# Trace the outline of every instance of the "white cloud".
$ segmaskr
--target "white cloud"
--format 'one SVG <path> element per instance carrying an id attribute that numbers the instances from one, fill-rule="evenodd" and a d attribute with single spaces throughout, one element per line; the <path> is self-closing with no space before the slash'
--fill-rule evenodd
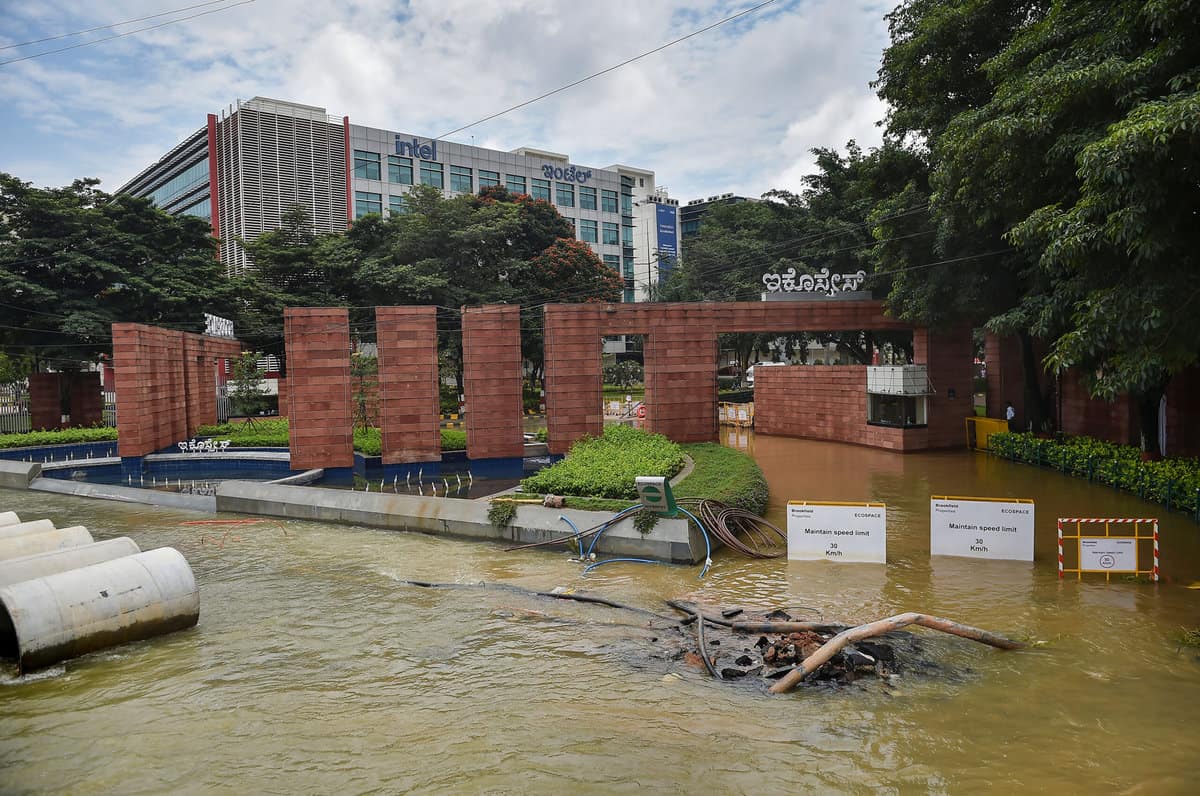
<path id="1" fill-rule="evenodd" d="M 304 5 L 286 0 L 260 0 L 248 5 L 88 48 L 6 66 L 0 86 L 0 162 L 27 181 L 58 185 L 80 175 L 97 174 L 111 190 L 236 99 L 261 95 L 319 105 L 356 123 L 434 136 L 621 61 L 750 6 L 720 1 L 701 9 L 684 0 L 611 0 L 605 3 L 563 3 L 556 0 L 414 0 L 405 4 L 376 0 Z M 850 137 L 872 145 L 882 108 L 869 89 L 886 36 L 882 4 L 848 4 L 839 0 L 781 0 L 774 6 L 451 138 L 507 149 L 527 145 L 564 152 L 583 165 L 602 166 L 617 162 L 652 168 L 680 200 L 729 191 L 756 195 L 770 188 L 798 189 L 814 146 L 842 147 Z M 159 12 L 163 4 L 144 0 L 123 0 L 81 10 L 62 0 L 13 9 L 8 41 L 36 37 Z"/>

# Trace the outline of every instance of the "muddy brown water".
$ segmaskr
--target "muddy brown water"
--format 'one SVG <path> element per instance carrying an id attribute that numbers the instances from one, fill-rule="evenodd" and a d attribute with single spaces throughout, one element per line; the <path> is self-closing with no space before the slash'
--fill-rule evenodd
<path id="1" fill-rule="evenodd" d="M 97 538 L 130 535 L 144 548 L 173 544 L 189 558 L 202 590 L 202 619 L 194 630 L 87 656 L 27 678 L 0 677 L 0 792 L 120 793 L 567 793 L 1014 792 L 1193 793 L 1200 768 L 1200 651 L 1179 647 L 1179 628 L 1200 625 L 1200 591 L 1185 588 L 1200 578 L 1200 529 L 1191 520 L 1085 481 L 965 452 L 899 455 L 856 447 L 744 435 L 772 485 L 771 517 L 782 524 L 787 499 L 884 501 L 889 507 L 888 565 L 748 561 L 721 552 L 703 582 L 692 567 L 612 563 L 585 576 L 564 552 L 504 552 L 496 545 L 305 522 L 222 527 L 180 525 L 198 515 L 58 496 L 0 490 L 0 509 L 89 527 Z M 657 632 L 624 613 L 493 590 L 426 590 L 400 584 L 403 579 L 580 589 L 659 610 L 665 595 L 757 610 L 797 604 L 817 608 L 828 618 L 853 623 L 916 608 L 1040 643 L 1015 654 L 917 630 L 945 668 L 944 677 L 904 674 L 889 688 L 871 679 L 846 687 L 808 687 L 786 697 L 767 697 L 760 688 L 717 684 L 683 663 L 655 658 Z M 1057 515 L 1161 516 L 1163 584 L 1058 581 L 1053 567 Z M 929 557 L 929 494 L 1029 497 L 1037 500 L 1037 561 L 1031 564 Z"/>

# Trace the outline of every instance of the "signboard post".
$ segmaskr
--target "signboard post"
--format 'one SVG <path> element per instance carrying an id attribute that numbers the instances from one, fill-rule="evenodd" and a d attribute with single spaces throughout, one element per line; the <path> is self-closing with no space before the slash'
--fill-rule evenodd
<path id="1" fill-rule="evenodd" d="M 634 481 L 643 507 L 665 516 L 673 516 L 677 514 L 678 508 L 668 479 L 664 477 L 638 476 Z"/>
<path id="2" fill-rule="evenodd" d="M 930 504 L 930 555 L 947 555 L 989 559 L 1034 561 L 1034 505 L 1032 500 L 968 497 L 932 496 Z"/>
<path id="3" fill-rule="evenodd" d="M 881 503 L 854 503 L 799 501 L 789 501 L 787 510 L 788 560 L 825 560 L 845 562 L 886 563 L 886 505 Z"/>

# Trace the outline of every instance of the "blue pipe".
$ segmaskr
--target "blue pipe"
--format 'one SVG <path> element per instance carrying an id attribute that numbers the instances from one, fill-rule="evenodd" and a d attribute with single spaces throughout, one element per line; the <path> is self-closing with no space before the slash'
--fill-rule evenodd
<path id="1" fill-rule="evenodd" d="M 580 532 L 575 523 L 564 515 L 560 515 L 558 519 L 566 522 L 571 527 L 574 532 L 578 547 L 581 560 L 584 554 L 583 547 L 583 543 Z"/>
<path id="2" fill-rule="evenodd" d="M 620 511 L 604 524 L 592 538 L 586 552 L 586 557 L 590 557 L 598 540 L 607 529 L 609 527 L 631 513 L 641 509 L 641 504 L 636 504 Z"/>
<path id="3" fill-rule="evenodd" d="M 706 560 L 699 576 L 702 579 L 705 575 L 712 564 L 711 555 L 711 543 L 708 531 L 696 516 L 686 509 L 680 506 L 678 510 L 686 515 L 694 521 L 700 530 L 704 539 L 706 546 Z"/>
<path id="4" fill-rule="evenodd" d="M 582 572 L 585 575 L 592 570 L 602 565 L 617 562 L 630 562 L 654 564 L 658 564 L 662 562 L 647 559 L 633 558 L 613 558 L 592 563 L 586 566 Z"/>

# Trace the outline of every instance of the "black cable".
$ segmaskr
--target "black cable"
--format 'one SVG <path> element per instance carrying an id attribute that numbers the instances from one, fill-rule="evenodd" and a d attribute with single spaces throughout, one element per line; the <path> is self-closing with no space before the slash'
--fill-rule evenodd
<path id="1" fill-rule="evenodd" d="M 209 0 L 209 1 L 168 11 L 82 30 L 19 43 L 0 46 L 0 50 L 17 48 L 79 35 L 112 28 L 182 12 L 196 8 L 224 3 L 229 0 Z"/>

